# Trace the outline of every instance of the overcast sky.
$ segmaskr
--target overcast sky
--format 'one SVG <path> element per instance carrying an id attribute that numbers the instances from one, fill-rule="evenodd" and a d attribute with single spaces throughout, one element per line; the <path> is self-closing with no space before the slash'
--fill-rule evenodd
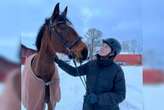
<path id="1" fill-rule="evenodd" d="M 32 39 L 27 43 L 32 44 L 35 40 L 36 35 L 40 27 L 43 23 L 46 17 L 49 17 L 52 13 L 54 7 L 57 2 L 60 2 L 60 6 L 61 12 L 67 4 L 68 8 L 68 17 L 73 23 L 75 28 L 79 33 L 82 37 L 86 33 L 87 29 L 94 27 L 102 31 L 104 37 L 114 37 L 119 39 L 120 41 L 125 40 L 129 40 L 136 39 L 141 47 L 145 50 L 152 49 L 162 56 L 163 53 L 160 47 L 163 42 L 162 39 L 164 33 L 163 29 L 164 23 L 164 15 L 161 15 L 162 11 L 162 4 L 164 4 L 164 0 L 143 0 L 145 1 L 139 0 L 97 0 L 99 1 L 91 0 L 5 0 L 1 1 L 0 8 L 0 22 L 1 26 L 0 33 L 0 46 L 3 47 L 5 46 L 14 48 L 11 45 L 17 44 L 14 42 L 19 42 L 19 37 L 23 36 L 28 37 L 22 40 L 28 39 Z M 1 50 L 1 54 L 7 54 L 12 60 L 14 56 L 8 54 L 9 53 Z"/>

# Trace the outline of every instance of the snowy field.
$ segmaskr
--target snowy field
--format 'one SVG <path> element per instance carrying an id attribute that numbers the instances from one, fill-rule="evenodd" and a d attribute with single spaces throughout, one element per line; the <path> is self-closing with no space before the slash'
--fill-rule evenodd
<path id="1" fill-rule="evenodd" d="M 126 100 L 122 103 L 120 105 L 121 110 L 163 110 L 164 98 L 163 99 L 164 95 L 163 90 L 164 92 L 164 84 L 156 85 L 144 85 L 143 87 L 142 76 L 142 67 L 138 66 L 124 66 L 123 69 L 125 73 L 126 83 L 127 91 Z M 62 95 L 61 100 L 57 105 L 56 108 L 56 110 L 82 110 L 83 97 L 85 92 L 84 88 L 78 77 L 76 78 L 73 77 L 67 74 L 59 68 L 60 78 L 60 83 Z M 5 88 L 3 84 L 1 82 L 0 84 L 0 95 L 1 95 Z M 20 110 L 26 110 L 22 105 L 22 109 Z M 23 65 L 22 68 L 23 70 Z"/>
<path id="2" fill-rule="evenodd" d="M 144 84 L 144 110 L 164 110 L 164 84 L 159 84 L 161 85 L 147 85 L 145 86 Z"/>
<path id="3" fill-rule="evenodd" d="M 120 104 L 120 109 L 123 110 L 143 110 L 143 74 L 142 76 L 143 68 L 140 66 L 124 66 L 126 67 L 122 67 L 124 71 L 125 75 L 126 83 L 126 88 L 127 92 L 125 101 L 124 102 Z"/>
<path id="4" fill-rule="evenodd" d="M 80 81 L 79 77 L 73 77 L 67 74 L 59 68 L 60 79 L 61 93 L 61 101 L 57 104 L 56 109 L 57 110 L 66 110 L 64 109 L 71 110 L 82 110 L 83 97 L 85 92 L 84 88 L 81 82 Z M 122 103 L 120 105 L 121 110 L 143 110 L 143 90 L 142 73 L 142 67 L 140 66 L 125 66 L 127 67 L 123 67 L 123 69 L 125 73 L 126 82 L 127 90 L 126 100 Z M 22 106 L 22 110 L 26 110 L 23 108 Z M 23 69 L 23 66 L 22 67 Z"/>

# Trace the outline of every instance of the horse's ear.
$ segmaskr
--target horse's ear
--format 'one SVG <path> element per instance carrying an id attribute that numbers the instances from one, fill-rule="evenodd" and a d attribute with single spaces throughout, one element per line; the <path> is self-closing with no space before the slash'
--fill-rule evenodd
<path id="1" fill-rule="evenodd" d="M 68 7 L 66 5 L 66 7 L 62 13 L 61 15 L 64 17 L 68 16 L 67 15 L 67 11 Z"/>
<path id="2" fill-rule="evenodd" d="M 60 13 L 59 7 L 59 3 L 57 3 L 55 7 L 53 12 L 52 17 L 53 21 L 58 15 L 59 17 L 59 11 Z"/>

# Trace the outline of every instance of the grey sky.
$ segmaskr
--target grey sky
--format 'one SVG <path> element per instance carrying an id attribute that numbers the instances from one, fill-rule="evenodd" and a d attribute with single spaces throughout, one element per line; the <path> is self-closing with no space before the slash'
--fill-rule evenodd
<path id="1" fill-rule="evenodd" d="M 0 37 L 2 44 L 7 45 L 10 43 L 10 45 L 15 44 L 12 42 L 18 42 L 20 36 L 26 36 L 30 35 L 31 39 L 35 39 L 37 33 L 40 27 L 43 23 L 46 17 L 50 16 L 56 3 L 59 2 L 62 11 L 67 4 L 68 8 L 68 17 L 72 22 L 76 30 L 83 36 L 88 28 L 96 27 L 104 33 L 104 37 L 110 37 L 112 36 L 117 38 L 120 40 L 127 40 L 136 39 L 139 43 L 139 44 L 145 51 L 151 49 L 155 52 L 161 55 L 163 54 L 161 46 L 163 42 L 162 40 L 164 32 L 163 30 L 164 22 L 164 15 L 161 14 L 163 10 L 162 4 L 164 4 L 162 0 L 143 0 L 145 1 L 139 0 L 101 0 L 97 1 L 93 0 L 51 0 L 16 0 L 12 1 L 10 0 L 1 1 L 0 8 L 1 18 L 0 22 L 1 26 L 0 33 Z M 4 51 L 0 53 L 5 53 Z"/>

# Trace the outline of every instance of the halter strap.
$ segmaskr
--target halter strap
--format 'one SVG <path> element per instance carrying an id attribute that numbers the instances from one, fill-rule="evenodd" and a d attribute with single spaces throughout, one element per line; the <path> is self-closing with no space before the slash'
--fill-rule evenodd
<path id="1" fill-rule="evenodd" d="M 53 24 L 51 19 L 48 19 L 49 23 L 48 21 L 48 28 L 50 32 L 51 36 L 53 33 L 53 36 L 55 32 L 57 35 L 56 37 L 60 43 L 64 45 L 65 48 L 70 50 L 72 48 L 80 41 L 81 41 L 81 37 L 77 36 L 77 39 L 70 43 L 66 42 L 63 35 L 62 35 L 58 32 L 56 28 L 58 26 L 56 25 L 62 24 L 66 24 L 66 21 L 60 21 L 54 24 Z"/>

